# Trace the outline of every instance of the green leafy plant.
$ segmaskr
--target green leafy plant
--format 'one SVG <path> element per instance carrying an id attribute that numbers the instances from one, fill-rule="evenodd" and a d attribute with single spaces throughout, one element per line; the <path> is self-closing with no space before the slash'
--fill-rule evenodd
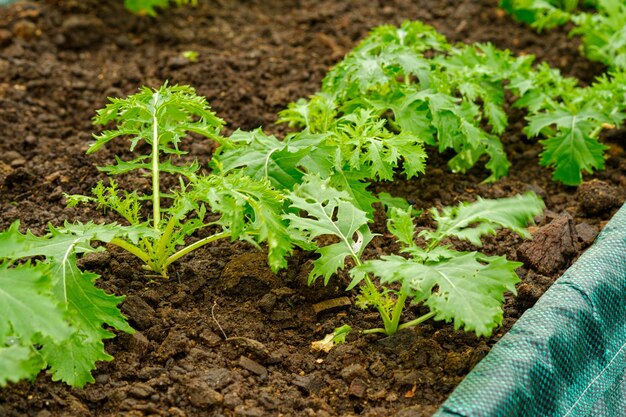
<path id="1" fill-rule="evenodd" d="M 270 181 L 276 188 L 288 191 L 301 182 L 306 173 L 317 173 L 321 178 L 328 179 L 333 186 L 349 194 L 355 204 L 371 217 L 373 212 L 372 204 L 378 200 L 366 189 L 371 180 L 391 180 L 396 170 L 401 166 L 407 177 L 416 176 L 424 172 L 426 155 L 421 140 L 409 133 L 395 133 L 386 128 L 384 120 L 368 111 L 364 110 L 334 120 L 329 125 L 312 132 L 307 130 L 288 135 L 283 142 L 265 134 L 259 129 L 252 132 L 237 131 L 229 138 L 225 138 L 212 159 L 212 165 L 218 172 L 227 173 L 241 170 L 252 178 Z"/>
<path id="2" fill-rule="evenodd" d="M 111 103 L 97 113 L 93 123 L 105 125 L 116 122 L 116 127 L 98 134 L 88 152 L 95 152 L 114 139 L 128 138 L 131 150 L 146 149 L 148 153 L 127 161 L 115 157 L 117 163 L 99 168 L 111 176 L 136 171 L 146 173 L 152 180 L 151 193 L 143 194 L 136 190 L 121 191 L 116 181 L 99 182 L 93 190 L 93 196 L 67 195 L 69 205 L 92 203 L 103 209 L 115 211 L 127 224 L 67 224 L 59 228 L 50 227 L 49 233 L 41 237 L 20 233 L 18 221 L 0 235 L 0 300 L 6 311 L 0 323 L 0 385 L 35 376 L 39 370 L 49 368 L 54 380 L 61 380 L 73 386 L 80 386 L 93 381 L 90 373 L 97 361 L 113 359 L 104 350 L 103 340 L 115 336 L 102 325 L 129 333 L 133 331 L 116 306 L 124 298 L 109 295 L 93 285 L 98 275 L 80 269 L 76 263 L 83 254 L 104 249 L 91 247 L 93 242 L 107 243 L 124 249 L 143 261 L 148 269 L 166 278 L 168 266 L 191 251 L 219 239 L 241 239 L 257 245 L 267 243 L 269 264 L 275 271 L 287 265 L 285 258 L 294 244 L 282 217 L 285 205 L 283 195 L 274 190 L 267 180 L 253 180 L 239 171 L 223 175 L 201 175 L 199 164 L 175 165 L 171 158 L 185 154 L 178 145 L 190 133 L 217 140 L 222 122 L 210 110 L 204 99 L 188 86 L 165 86 L 155 89 L 142 88 L 140 92 L 125 99 L 111 99 Z M 161 175 L 174 175 L 179 186 L 166 193 L 161 190 Z M 188 238 L 202 227 L 216 232 L 189 243 Z M 210 209 L 219 216 L 208 224 L 204 216 Z M 143 210 L 146 200 L 153 210 Z"/>
<path id="3" fill-rule="evenodd" d="M 67 224 L 62 228 L 50 227 L 50 231 L 45 237 L 37 237 L 29 233 L 23 235 L 19 231 L 19 223 L 15 222 L 7 231 L 0 233 L 0 299 L 4 309 L 0 327 L 0 385 L 24 378 L 32 378 L 42 369 L 49 367 L 53 380 L 61 380 L 71 385 L 80 387 L 93 380 L 90 372 L 95 368 L 95 362 L 113 358 L 104 351 L 103 340 L 115 336 L 112 332 L 103 328 L 103 324 L 128 333 L 134 332 L 116 307 L 123 298 L 110 295 L 95 287 L 94 282 L 98 275 L 80 270 L 76 264 L 77 256 L 96 251 L 89 243 L 95 241 L 109 242 L 120 237 L 134 241 L 153 231 L 140 225 L 128 227 L 112 224 L 105 225 L 85 224 Z M 44 259 L 17 263 L 22 259 L 35 256 Z"/>
<path id="4" fill-rule="evenodd" d="M 569 35 L 580 35 L 582 39 L 582 50 L 584 55 L 591 60 L 598 61 L 614 69 L 626 70 L 626 4 L 620 0 L 597 0 L 597 9 L 596 13 L 585 12 L 574 15 L 572 20 L 576 26 Z"/>
<path id="5" fill-rule="evenodd" d="M 579 4 L 590 5 L 595 4 L 595 1 L 563 0 L 500 0 L 500 6 L 509 13 L 522 22 L 530 24 L 539 31 L 562 25 L 570 20 L 574 11 L 579 7 Z"/>
<path id="6" fill-rule="evenodd" d="M 570 21 L 576 26 L 570 31 L 570 36 L 581 36 L 582 40 L 581 50 L 585 56 L 591 60 L 598 61 L 613 69 L 626 69 L 626 7 L 622 0 L 591 0 L 583 1 L 571 0 L 565 1 L 550 0 L 501 0 L 501 7 L 511 14 L 517 19 L 529 24 L 537 30 L 558 26 Z"/>
<path id="7" fill-rule="evenodd" d="M 310 174 L 289 196 L 293 208 L 305 212 L 307 216 L 287 215 L 293 233 L 313 245 L 323 236 L 335 242 L 316 248 L 317 257 L 309 276 L 309 283 L 323 277 L 325 283 L 349 262 L 353 265 L 349 272 L 353 279 L 348 288 L 360 287 L 359 306 L 374 307 L 380 315 L 385 327 L 367 330 L 363 333 L 383 333 L 390 335 L 401 329 L 414 326 L 430 318 L 454 322 L 455 329 L 461 327 L 478 335 L 488 335 L 502 321 L 502 306 L 505 291 L 515 292 L 515 284 L 520 280 L 514 270 L 522 263 L 509 261 L 503 256 L 488 256 L 479 252 L 459 252 L 444 244 L 444 240 L 453 237 L 481 247 L 481 237 L 504 227 L 526 238 L 530 234 L 524 229 L 544 208 L 543 202 L 533 194 L 498 200 L 483 200 L 430 211 L 437 224 L 436 231 L 423 231 L 418 235 L 426 241 L 423 247 L 415 243 L 415 229 L 411 208 L 391 207 L 387 228 L 403 246 L 402 252 L 408 256 L 389 255 L 377 260 L 363 260 L 365 249 L 374 236 L 369 229 L 367 214 L 351 204 L 349 195 L 332 187 L 328 181 Z M 428 306 L 430 313 L 402 324 L 400 320 L 407 300 Z M 375 283 L 374 276 L 379 279 L 379 287 Z"/>
<path id="8" fill-rule="evenodd" d="M 327 74 L 323 82 L 322 91 L 308 100 L 300 100 L 281 113 L 281 120 L 308 133 L 322 133 L 333 129 L 348 118 L 365 125 L 365 120 L 378 120 L 381 128 L 397 136 L 410 136 L 414 142 L 437 147 L 438 151 L 452 150 L 457 154 L 448 163 L 454 172 L 465 172 L 486 156 L 486 168 L 491 172 L 485 181 L 494 181 L 507 174 L 510 165 L 499 137 L 505 130 L 508 123 L 504 97 L 508 91 L 515 99 L 512 105 L 528 109 L 528 119 L 552 117 L 553 129 L 527 130 L 530 137 L 540 134 L 547 138 L 540 143 L 545 147 L 540 164 L 555 168 L 554 179 L 569 185 L 578 185 L 582 180 L 582 174 L 604 167 L 604 147 L 597 140 L 602 129 L 619 125 L 624 114 L 624 107 L 620 101 L 620 86 L 615 80 L 612 92 L 606 88 L 607 80 L 598 80 L 599 87 L 579 88 L 575 79 L 563 77 L 560 73 L 544 64 L 533 66 L 533 56 L 514 57 L 507 51 L 501 51 L 488 44 L 466 45 L 450 45 L 434 29 L 419 22 L 405 22 L 401 27 L 383 26 L 376 29 Z M 581 96 L 594 100 L 594 113 L 584 116 L 586 103 Z M 584 133 L 585 140 L 571 140 L 571 131 Z M 395 152 L 403 160 L 415 160 L 398 148 Z M 559 123 L 565 113 L 570 119 L 570 124 Z M 596 93 L 597 88 L 603 91 L 604 98 L 598 100 Z M 608 95 L 611 107 L 603 104 Z M 561 109 L 563 113 L 558 115 L 555 109 Z"/>
<path id="9" fill-rule="evenodd" d="M 107 130 L 95 136 L 96 141 L 87 151 L 92 154 L 113 139 L 128 138 L 131 151 L 146 144 L 151 152 L 126 162 L 116 156 L 116 164 L 99 168 L 110 175 L 124 174 L 133 171 L 148 172 L 152 183 L 151 194 L 140 195 L 135 191 L 121 193 L 116 182 L 111 180 L 106 187 L 102 181 L 92 190 L 94 197 L 77 195 L 67 196 L 69 206 L 92 202 L 104 209 L 113 210 L 132 225 L 150 223 L 153 229 L 153 234 L 142 237 L 137 244 L 118 237 L 110 242 L 121 247 L 142 260 L 151 271 L 166 277 L 168 266 L 191 251 L 216 240 L 225 238 L 244 239 L 256 242 L 268 241 L 270 264 L 275 271 L 286 265 L 284 257 L 291 249 L 291 244 L 284 236 L 284 227 L 281 222 L 282 196 L 262 181 L 255 181 L 236 172 L 226 176 L 199 175 L 199 164 L 175 165 L 171 158 L 185 154 L 179 147 L 180 142 L 190 133 L 219 140 L 219 130 L 223 123 L 210 110 L 204 98 L 197 96 L 192 88 L 187 86 L 170 86 L 166 84 L 158 89 L 143 88 L 140 92 L 125 99 L 111 99 L 111 103 L 99 111 L 94 119 L 95 124 L 106 125 L 112 122 L 117 124 L 115 129 Z M 185 244 L 185 239 L 199 229 L 211 226 L 204 221 L 208 206 L 223 215 L 212 224 L 221 226 L 221 231 L 190 244 Z M 160 183 L 162 174 L 175 175 L 180 186 L 171 193 L 163 193 Z M 151 202 L 152 216 L 142 217 L 142 204 L 145 199 Z M 161 200 L 167 200 L 165 207 Z M 170 158 L 164 162 L 163 156 Z"/>
<path id="10" fill-rule="evenodd" d="M 155 17 L 158 13 L 154 8 L 167 9 L 172 1 L 168 0 L 124 0 L 125 7 L 133 13 L 141 15 L 147 15 Z M 172 0 L 177 6 L 188 5 L 197 5 L 197 0 Z"/>

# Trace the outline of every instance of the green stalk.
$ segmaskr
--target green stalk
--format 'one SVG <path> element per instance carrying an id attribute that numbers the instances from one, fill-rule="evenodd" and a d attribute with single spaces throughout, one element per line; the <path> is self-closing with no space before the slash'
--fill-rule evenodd
<path id="1" fill-rule="evenodd" d="M 435 312 L 432 311 L 428 313 L 408 322 L 399 325 L 398 330 L 401 330 L 407 328 L 416 326 L 429 319 L 435 316 Z"/>
<path id="2" fill-rule="evenodd" d="M 176 219 L 173 215 L 169 220 L 165 228 L 161 234 L 155 251 L 154 253 L 156 262 L 159 262 L 165 258 L 165 253 L 167 249 L 173 231 L 176 224 Z M 159 272 L 158 270 L 154 272 Z"/>
<path id="3" fill-rule="evenodd" d="M 152 260 L 149 255 L 136 246 L 122 239 L 118 238 L 113 238 L 109 243 L 119 246 L 143 261 L 148 265 L 152 266 Z"/>
<path id="4" fill-rule="evenodd" d="M 436 314 L 432 311 L 428 313 L 408 322 L 398 325 L 397 331 L 407 328 L 414 327 L 431 318 Z M 388 333 L 386 328 L 373 328 L 371 329 L 363 330 L 361 334 L 367 334 L 382 333 L 390 336 L 394 333 Z"/>
<path id="5" fill-rule="evenodd" d="M 165 268 L 185 255 L 194 250 L 202 246 L 214 241 L 231 236 L 231 232 L 221 232 L 198 241 L 180 250 L 167 258 L 162 267 Z"/>
<path id="6" fill-rule="evenodd" d="M 391 315 L 391 319 L 388 325 L 385 325 L 386 334 L 391 335 L 397 332 L 400 319 L 407 298 L 406 294 L 401 293 L 396 301 Z"/>
<path id="7" fill-rule="evenodd" d="M 154 98 L 153 121 L 153 133 L 152 156 L 152 182 L 153 194 L 152 198 L 153 202 L 153 216 L 154 228 L 157 232 L 159 230 L 160 216 L 160 183 L 159 160 L 159 142 L 158 135 L 157 112 L 157 104 L 159 97 L 159 92 L 156 90 Z"/>

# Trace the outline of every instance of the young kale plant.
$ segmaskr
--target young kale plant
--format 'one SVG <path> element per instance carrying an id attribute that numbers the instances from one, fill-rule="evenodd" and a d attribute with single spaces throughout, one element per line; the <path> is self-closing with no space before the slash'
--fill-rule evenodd
<path id="1" fill-rule="evenodd" d="M 505 291 L 515 292 L 515 284 L 520 280 L 514 270 L 522 264 L 509 261 L 503 256 L 488 256 L 479 252 L 461 252 L 444 243 L 445 239 L 452 237 L 480 246 L 482 236 L 495 233 L 498 229 L 506 228 L 526 238 L 530 234 L 524 229 L 543 209 L 543 202 L 534 194 L 496 200 L 479 199 L 475 202 L 430 211 L 438 225 L 436 231 L 424 231 L 419 234 L 426 242 L 423 246 L 417 245 L 411 209 L 391 208 L 387 228 L 404 247 L 402 251 L 406 256 L 389 255 L 377 260 L 363 260 L 364 251 L 374 236 L 369 229 L 367 214 L 352 203 L 349 195 L 332 187 L 328 180 L 322 180 L 319 176 L 309 175 L 289 196 L 293 208 L 303 211 L 307 216 L 287 215 L 291 230 L 303 240 L 315 245 L 320 236 L 332 236 L 336 242 L 317 248 L 318 259 L 314 261 L 309 277 L 310 284 L 322 276 L 325 283 L 349 261 L 353 266 L 349 272 L 353 279 L 348 288 L 360 287 L 359 306 L 373 306 L 380 315 L 384 327 L 367 330 L 363 333 L 383 333 L 390 335 L 401 329 L 414 326 L 430 318 L 454 322 L 455 329 L 461 327 L 478 335 L 487 335 L 502 322 L 502 306 Z M 401 324 L 401 318 L 407 299 L 415 304 L 422 303 L 431 311 L 422 317 Z"/>
<path id="2" fill-rule="evenodd" d="M 589 6 L 595 4 L 597 0 L 585 0 L 581 1 L 577 0 L 500 0 L 500 7 L 520 21 L 529 24 L 534 28 L 540 31 L 562 25 L 568 22 L 572 18 L 572 14 L 582 4 Z"/>
<path id="3" fill-rule="evenodd" d="M 285 258 L 293 244 L 283 219 L 284 197 L 272 188 L 267 180 L 253 180 L 239 171 L 223 175 L 199 175 L 199 164 L 175 165 L 170 158 L 182 155 L 179 144 L 190 132 L 216 140 L 222 123 L 210 110 L 204 98 L 198 97 L 190 86 L 164 86 L 154 90 L 143 88 L 140 92 L 125 99 L 111 99 L 111 103 L 99 111 L 94 120 L 96 124 L 116 123 L 116 128 L 97 135 L 88 153 L 94 152 L 110 141 L 122 137 L 129 138 L 131 151 L 148 144 L 149 153 L 126 162 L 116 157 L 116 164 L 100 168 L 111 176 L 134 171 L 147 172 L 152 180 L 152 193 L 143 196 L 134 190 L 121 192 L 113 179 L 106 185 L 101 181 L 93 190 L 93 196 L 67 196 L 70 205 L 94 202 L 100 207 L 118 213 L 129 225 L 65 223 L 61 228 L 50 227 L 49 233 L 42 237 L 20 233 L 18 221 L 0 235 L 0 303 L 6 307 L 0 320 L 0 385 L 24 378 L 34 378 L 41 369 L 49 368 L 53 378 L 80 387 L 93 380 L 91 373 L 97 361 L 113 359 L 104 350 L 103 340 L 114 336 L 104 325 L 129 333 L 133 331 L 117 307 L 123 298 L 107 294 L 93 285 L 98 275 L 79 269 L 77 262 L 81 255 L 104 249 L 91 247 L 94 240 L 122 247 L 143 261 L 149 270 L 166 278 L 168 266 L 191 251 L 218 239 L 242 239 L 255 244 L 267 243 L 269 264 L 275 271 L 287 265 Z M 162 192 L 160 184 L 161 175 L 176 175 L 180 186 L 169 193 Z M 218 229 L 216 233 L 190 243 L 186 239 L 200 228 Z M 213 223 L 205 223 L 205 214 L 209 209 L 220 215 Z M 142 217 L 144 200 L 152 204 L 151 216 Z"/>
<path id="4" fill-rule="evenodd" d="M 319 134 L 334 129 L 349 117 L 363 123 L 362 113 L 368 114 L 369 119 L 382 121 L 381 127 L 394 135 L 409 135 L 414 141 L 437 147 L 438 151 L 453 150 L 456 154 L 448 163 L 453 172 L 465 172 L 485 156 L 489 159 L 484 166 L 492 173 L 484 181 L 494 181 L 508 173 L 510 165 L 500 138 L 508 124 L 505 102 L 507 90 L 515 99 L 513 106 L 527 108 L 531 126 L 527 131 L 530 137 L 541 135 L 545 137 L 540 163 L 554 169 L 554 179 L 568 185 L 578 185 L 582 180 L 582 174 L 603 168 L 606 147 L 597 140 L 602 129 L 618 126 L 625 117 L 620 74 L 616 73 L 588 88 L 579 88 L 575 79 L 563 77 L 560 73 L 544 64 L 533 66 L 533 56 L 515 57 L 488 44 L 466 45 L 451 45 L 432 28 L 419 22 L 404 22 L 401 27 L 385 26 L 377 28 L 326 75 L 321 91 L 309 100 L 300 100 L 281 113 L 281 121 L 301 128 L 303 132 Z M 411 160 L 399 148 L 394 155 L 399 160 Z M 547 128 L 536 129 L 540 120 Z M 598 87 L 602 92 L 602 98 L 594 92 Z M 605 88 L 608 81 L 613 85 L 612 89 Z"/>
<path id="5" fill-rule="evenodd" d="M 283 141 L 265 134 L 259 129 L 252 132 L 237 131 L 231 137 L 223 139 L 212 160 L 214 170 L 225 173 L 241 170 L 252 178 L 269 181 L 278 189 L 288 191 L 300 183 L 307 174 L 314 173 L 325 179 L 334 187 L 348 194 L 354 203 L 371 218 L 373 214 L 372 204 L 379 200 L 367 188 L 370 181 L 390 181 L 400 166 L 408 179 L 424 172 L 426 156 L 422 141 L 409 132 L 395 133 L 386 128 L 384 120 L 368 111 L 364 110 L 333 119 L 329 123 L 288 135 Z M 323 112 L 326 104 L 320 101 L 318 111 Z"/>
<path id="6" fill-rule="evenodd" d="M 501 324 L 503 315 L 502 308 L 505 291 L 515 293 L 515 284 L 520 281 L 515 271 L 522 263 L 509 261 L 503 256 L 488 256 L 480 252 L 466 252 L 458 251 L 442 242 L 451 237 L 467 241 L 478 247 L 482 246 L 481 237 L 488 234 L 495 234 L 498 229 L 508 229 L 524 237 L 531 236 L 525 228 L 544 208 L 543 203 L 534 193 L 496 200 L 478 199 L 473 203 L 461 203 L 457 206 L 430 210 L 438 228 L 433 231 L 424 230 L 417 235 L 426 240 L 422 246 L 415 244 L 415 229 L 411 212 L 393 207 L 388 222 L 388 229 L 403 246 L 402 252 L 409 256 L 389 255 L 377 260 L 369 260 L 361 263 L 351 270 L 352 281 L 348 288 L 353 288 L 362 282 L 359 303 L 363 308 L 371 306 L 377 309 L 383 321 L 384 327 L 367 330 L 363 333 L 383 333 L 390 335 L 401 329 L 415 326 L 432 317 L 436 320 L 453 321 L 455 329 L 462 327 L 467 331 L 474 331 L 478 336 L 491 334 L 494 328 Z M 429 308 L 429 313 L 407 322 L 400 324 L 400 316 L 408 299 L 413 304 L 422 304 Z M 378 277 L 381 288 L 376 289 L 369 277 Z"/>
<path id="7" fill-rule="evenodd" d="M 95 136 L 96 140 L 87 153 L 93 153 L 112 140 L 125 137 L 130 140 L 130 151 L 134 150 L 143 142 L 149 146 L 150 153 L 129 161 L 123 161 L 117 157 L 114 165 L 99 168 L 112 176 L 133 171 L 149 172 L 152 185 L 151 194 L 141 196 L 135 191 L 121 193 L 112 179 L 106 187 L 102 181 L 92 190 L 94 197 L 77 195 L 67 196 L 69 205 L 92 202 L 102 208 L 115 211 L 131 225 L 149 223 L 154 232 L 141 238 L 137 244 L 122 238 L 115 238 L 110 242 L 128 251 L 143 261 L 149 270 L 167 278 L 167 267 L 193 250 L 219 239 L 228 238 L 268 243 L 270 265 L 275 271 L 285 266 L 285 256 L 291 249 L 291 243 L 285 232 L 281 218 L 283 197 L 263 180 L 252 180 L 238 171 L 227 175 L 198 175 L 199 165 L 195 163 L 188 165 L 175 165 L 171 158 L 186 153 L 178 148 L 180 143 L 190 132 L 219 141 L 219 130 L 223 123 L 210 109 L 204 98 L 196 95 L 190 86 L 170 86 L 166 84 L 158 89 L 143 88 L 140 92 L 125 99 L 111 99 L 111 103 L 97 112 L 93 123 L 103 125 L 115 122 L 117 127 Z M 198 230 L 210 226 L 204 222 L 207 206 L 221 214 L 216 224 L 222 227 L 219 232 L 189 244 L 184 240 Z M 170 193 L 163 193 L 160 183 L 162 174 L 174 175 L 178 180 L 179 188 Z M 152 203 L 152 217 L 142 218 L 142 202 L 147 199 Z"/>
<path id="8" fill-rule="evenodd" d="M 168 8 L 171 2 L 170 0 L 124 0 L 124 4 L 127 9 L 131 12 L 135 14 L 142 15 L 148 15 L 153 17 L 157 16 L 157 12 L 155 8 L 165 9 Z M 178 6 L 187 5 L 197 5 L 197 0 L 174 0 L 173 2 Z"/>
<path id="9" fill-rule="evenodd" d="M 570 32 L 570 36 L 581 36 L 581 51 L 588 59 L 601 62 L 613 70 L 626 70 L 626 4 L 621 0 L 587 0 L 583 1 L 573 0 L 501 0 L 501 7 L 517 19 L 530 25 L 539 31 L 545 28 L 551 28 L 571 21 L 575 26 Z M 583 5 L 585 10 L 581 10 Z"/>
<path id="10" fill-rule="evenodd" d="M 97 225 L 92 223 L 84 224 L 67 224 L 60 228 L 50 227 L 50 232 L 45 237 L 38 237 L 29 233 L 23 234 L 19 232 L 19 222 L 15 222 L 8 230 L 0 233 L 0 303 L 3 307 L 3 315 L 0 321 L 0 386 L 26 378 L 33 379 L 40 370 L 48 368 L 54 381 L 61 380 L 71 385 L 80 387 L 93 380 L 91 373 L 97 361 L 107 361 L 113 358 L 104 351 L 103 340 L 114 337 L 113 332 L 103 329 L 103 325 L 129 333 L 134 332 L 116 306 L 123 298 L 110 295 L 95 286 L 94 281 L 100 276 L 81 270 L 77 265 L 78 257 L 96 250 L 89 244 L 93 241 L 109 242 L 116 238 L 122 238 L 136 243 L 141 237 L 154 233 L 151 229 L 142 225 L 122 226 L 115 224 Z M 28 259 L 37 256 L 37 261 Z"/>

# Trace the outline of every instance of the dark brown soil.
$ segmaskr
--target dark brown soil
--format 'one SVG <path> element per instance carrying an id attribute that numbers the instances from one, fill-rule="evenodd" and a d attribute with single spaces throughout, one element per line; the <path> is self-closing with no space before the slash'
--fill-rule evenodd
<path id="1" fill-rule="evenodd" d="M 479 195 L 494 198 L 532 190 L 544 197 L 548 209 L 533 229 L 535 240 L 524 243 L 507 232 L 486 240 L 485 251 L 524 261 L 517 297 L 507 299 L 504 325 L 490 338 L 480 339 L 435 321 L 389 338 L 350 336 L 349 341 L 326 354 L 311 351 L 310 344 L 345 322 L 357 330 L 378 326 L 377 315 L 351 306 L 315 314 L 312 304 L 345 295 L 346 277 L 339 277 L 327 287 L 304 287 L 311 257 L 296 253 L 288 270 L 275 277 L 267 268 L 264 255 L 243 244 L 223 242 L 202 249 L 173 266 L 171 280 L 150 282 L 133 258 L 116 251 L 87 257 L 82 264 L 103 276 L 99 284 L 112 293 L 128 295 L 122 309 L 138 332 L 109 341 L 106 348 L 116 360 L 98 365 L 95 384 L 74 390 L 41 374 L 34 383 L 22 382 L 0 390 L 0 416 L 352 416 L 430 416 L 471 368 L 590 243 L 626 196 L 625 131 L 615 131 L 602 138 L 611 147 L 606 169 L 578 189 L 553 184 L 548 170 L 538 167 L 539 146 L 522 135 L 523 113 L 515 113 L 503 139 L 513 165 L 510 177 L 491 185 L 480 184 L 486 173 L 479 167 L 464 175 L 450 174 L 442 157 L 432 154 L 427 174 L 420 179 L 373 186 L 410 199 L 417 207 L 447 205 Z M 165 80 L 194 86 L 230 124 L 227 129 L 265 127 L 270 133 L 281 134 L 283 127 L 273 125 L 277 112 L 293 100 L 315 93 L 325 72 L 376 25 L 418 18 L 434 26 L 453 41 L 489 41 L 520 54 L 531 53 L 587 83 L 604 69 L 579 58 L 576 39 L 568 39 L 564 29 L 538 35 L 499 12 L 496 0 L 345 1 L 324 0 L 202 1 L 199 7 L 168 10 L 157 19 L 129 15 L 118 0 L 45 0 L 0 8 L 0 229 L 21 218 L 22 226 L 41 234 L 49 222 L 57 225 L 68 219 L 104 221 L 102 212 L 64 208 L 63 193 L 87 193 L 101 176 L 95 167 L 124 151 L 120 145 L 90 157 L 83 155 L 93 130 L 89 120 L 108 96 L 127 96 L 143 85 L 158 86 Z M 194 157 L 208 161 L 215 145 L 197 141 L 188 147 Z M 382 236 L 375 241 L 371 256 L 393 250 Z M 180 56 L 186 49 L 200 53 L 194 64 Z M 140 188 L 148 185 L 143 178 L 129 178 L 128 183 Z M 419 219 L 421 228 L 431 225 L 426 215 Z M 411 308 L 406 318 L 421 312 Z"/>

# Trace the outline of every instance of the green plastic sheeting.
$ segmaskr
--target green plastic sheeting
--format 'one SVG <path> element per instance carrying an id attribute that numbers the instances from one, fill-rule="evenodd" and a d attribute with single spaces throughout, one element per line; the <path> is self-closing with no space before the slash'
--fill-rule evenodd
<path id="1" fill-rule="evenodd" d="M 551 287 L 532 308 L 528 310 L 461 383 L 437 412 L 434 417 L 487 417 L 546 417 L 557 416 L 626 417 L 626 205 L 619 210 L 597 238 L 595 243 Z"/>

